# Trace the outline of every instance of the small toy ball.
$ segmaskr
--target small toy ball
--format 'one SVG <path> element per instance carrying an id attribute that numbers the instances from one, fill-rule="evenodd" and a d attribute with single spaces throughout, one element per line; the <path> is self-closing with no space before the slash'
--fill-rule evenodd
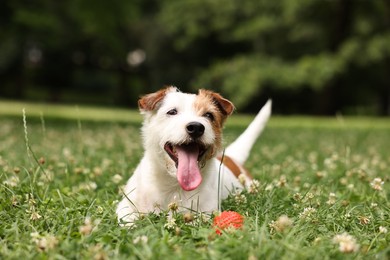
<path id="1" fill-rule="evenodd" d="M 213 225 L 216 229 L 216 233 L 220 235 L 222 234 L 222 230 L 229 228 L 238 229 L 242 227 L 244 221 L 244 217 L 240 214 L 236 212 L 232 211 L 223 211 L 219 216 L 215 216 L 214 220 L 213 221 Z"/>

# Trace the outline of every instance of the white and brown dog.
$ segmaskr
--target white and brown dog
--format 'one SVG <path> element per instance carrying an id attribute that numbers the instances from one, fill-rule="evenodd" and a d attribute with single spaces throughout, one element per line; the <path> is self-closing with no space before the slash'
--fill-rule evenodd
<path id="1" fill-rule="evenodd" d="M 180 210 L 186 211 L 211 212 L 217 209 L 221 199 L 226 198 L 232 190 L 244 188 L 238 179 L 238 175 L 243 173 L 247 180 L 252 179 L 243 166 L 255 141 L 264 128 L 271 113 L 271 101 L 268 101 L 245 131 L 222 153 L 222 128 L 227 117 L 232 114 L 234 107 L 232 103 L 218 94 L 207 90 L 199 90 L 198 95 L 179 92 L 176 87 L 168 87 L 159 91 L 142 97 L 138 102 L 141 113 L 144 117 L 142 132 L 145 152 L 143 158 L 125 187 L 124 197 L 116 209 L 120 225 L 131 225 L 140 214 L 151 212 L 157 212 L 161 209 L 167 209 L 169 203 L 176 201 Z"/>

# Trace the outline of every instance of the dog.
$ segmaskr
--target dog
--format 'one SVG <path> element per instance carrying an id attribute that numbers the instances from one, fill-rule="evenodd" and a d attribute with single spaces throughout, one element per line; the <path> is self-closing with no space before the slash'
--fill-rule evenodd
<path id="1" fill-rule="evenodd" d="M 227 117 L 232 114 L 235 108 L 233 104 L 219 94 L 212 91 L 202 89 L 196 94 L 181 93 L 176 87 L 170 86 L 142 97 L 137 102 L 144 119 L 142 127 L 143 146 L 145 151 L 142 159 L 124 189 L 124 195 L 117 207 L 116 211 L 120 225 L 132 226 L 135 220 L 143 214 L 153 212 L 157 213 L 167 208 L 170 203 L 175 202 L 180 211 L 212 212 L 218 209 L 221 199 L 226 198 L 234 190 L 244 188 L 242 178 L 248 183 L 252 178 L 247 170 L 243 167 L 253 145 L 265 126 L 271 114 L 271 99 L 267 102 L 244 132 L 231 144 L 223 152 L 222 147 L 222 129 Z"/>

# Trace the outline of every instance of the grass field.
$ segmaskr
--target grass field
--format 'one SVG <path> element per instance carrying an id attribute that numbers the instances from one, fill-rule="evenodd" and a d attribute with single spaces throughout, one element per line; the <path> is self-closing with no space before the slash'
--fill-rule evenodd
<path id="1" fill-rule="evenodd" d="M 116 203 L 121 197 L 121 188 L 132 173 L 142 155 L 141 141 L 139 135 L 140 118 L 135 111 L 69 107 L 57 107 L 43 108 L 38 106 L 12 103 L 12 109 L 4 102 L 0 102 L 0 230 L 0 259 L 231 259 L 390 259 L 390 253 L 390 123 L 388 119 L 357 118 L 321 118 L 283 117 L 273 118 L 261 138 L 256 144 L 247 166 L 260 183 L 254 189 L 233 195 L 223 203 L 223 210 L 235 210 L 245 216 L 244 228 L 217 235 L 212 227 L 213 216 L 195 214 L 189 219 L 178 212 L 170 212 L 176 222 L 168 221 L 168 208 L 160 215 L 146 215 L 132 230 L 118 227 L 115 212 Z M 251 116 L 235 116 L 230 121 L 225 130 L 225 142 L 233 140 L 244 128 Z M 25 106 L 27 117 L 24 125 L 21 110 Z"/>

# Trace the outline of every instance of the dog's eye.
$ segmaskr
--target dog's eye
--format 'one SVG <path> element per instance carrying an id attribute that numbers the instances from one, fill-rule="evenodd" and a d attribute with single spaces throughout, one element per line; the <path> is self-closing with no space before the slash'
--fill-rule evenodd
<path id="1" fill-rule="evenodd" d="M 212 121 L 214 121 L 214 115 L 210 112 L 208 112 L 203 115 L 203 116 L 207 118 Z"/>
<path id="2" fill-rule="evenodd" d="M 167 115 L 177 115 L 178 112 L 177 109 L 174 108 L 174 109 L 169 110 L 167 113 Z"/>

